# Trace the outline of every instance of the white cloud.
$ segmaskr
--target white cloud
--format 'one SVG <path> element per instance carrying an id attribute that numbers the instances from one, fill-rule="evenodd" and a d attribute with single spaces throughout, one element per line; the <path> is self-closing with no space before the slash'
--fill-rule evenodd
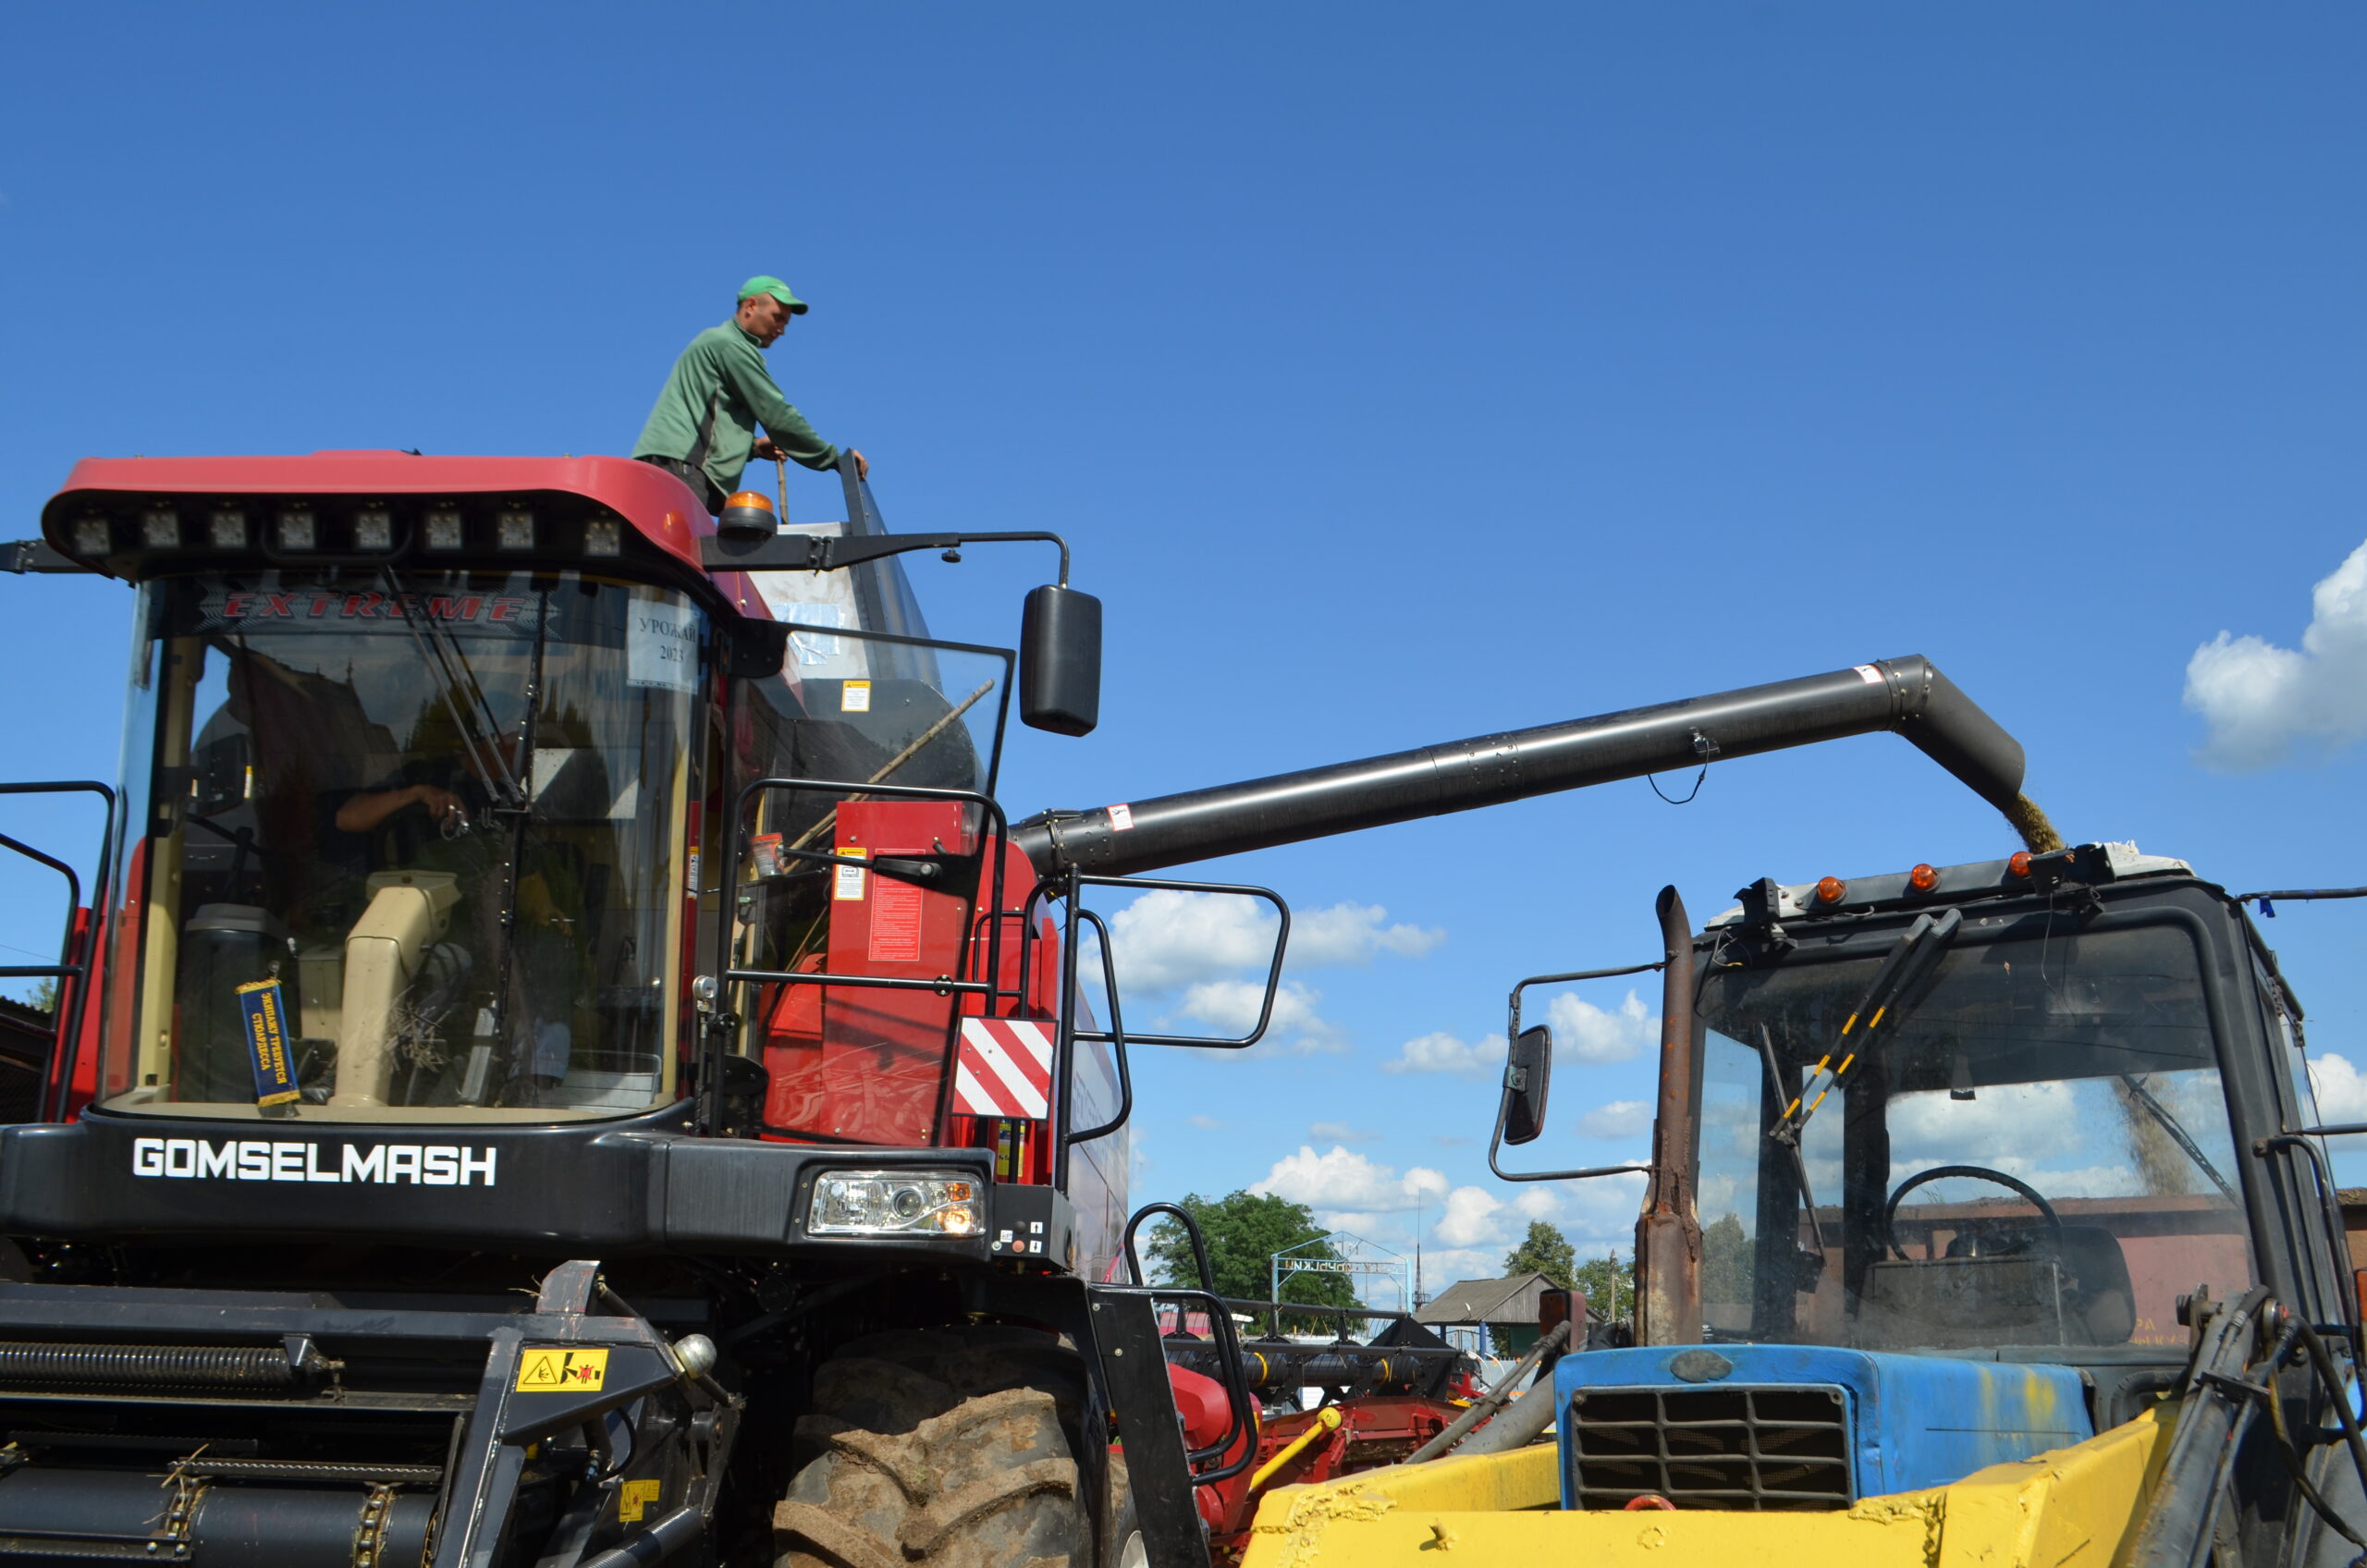
<path id="1" fill-rule="evenodd" d="M 1559 1214 L 1562 1207 L 1559 1195 L 1551 1186 L 1542 1184 L 1523 1184 L 1513 1201 L 1513 1206 L 1524 1218 L 1531 1219 L 1551 1219 Z"/>
<path id="2" fill-rule="evenodd" d="M 2349 1124 L 2367 1121 L 2367 1077 L 2344 1056 L 2330 1051 L 2311 1053 L 2309 1073 L 2316 1101 L 2319 1125 Z"/>
<path id="3" fill-rule="evenodd" d="M 1122 990 L 1129 994 L 1165 991 L 1264 969 L 1270 963 L 1280 923 L 1269 904 L 1245 895 L 1153 889 L 1110 915 L 1112 954 Z M 1344 903 L 1294 914 L 1286 958 L 1291 970 L 1367 965 L 1381 955 L 1419 959 L 1445 939 L 1444 931 L 1388 922 L 1384 906 Z"/>
<path id="4" fill-rule="evenodd" d="M 1277 1161 L 1265 1178 L 1247 1188 L 1253 1194 L 1277 1195 L 1342 1218 L 1343 1211 L 1359 1211 L 1349 1217 L 1368 1221 L 1372 1214 L 1398 1212 L 1433 1204 L 1449 1184 L 1441 1172 L 1417 1166 L 1400 1176 L 1394 1169 L 1335 1144 L 1330 1151 L 1318 1155 L 1312 1145 L 1303 1145 L 1297 1153 Z"/>
<path id="5" fill-rule="evenodd" d="M 1475 1186 L 1454 1188 L 1446 1197 L 1444 1211 L 1436 1227 L 1436 1234 L 1452 1247 L 1470 1247 L 1491 1244 L 1506 1240 L 1503 1224 L 1497 1217 L 1504 1204 L 1484 1189 Z"/>
<path id="6" fill-rule="evenodd" d="M 2296 651 L 2249 634 L 2238 637 L 2225 631 L 2197 649 L 2188 666 L 2184 705 L 2203 717 L 2209 731 L 2199 755 L 2208 766 L 2236 771 L 2261 769 L 2286 761 L 2301 742 L 2330 750 L 2367 738 L 2367 544 L 2363 544 L 2312 589 L 2312 618 Z"/>
<path id="7" fill-rule="evenodd" d="M 1580 1117 L 1576 1127 L 1580 1135 L 1594 1139 L 1619 1140 L 1641 1136 L 1650 1129 L 1653 1112 L 1651 1107 L 1638 1100 L 1615 1100 L 1592 1108 Z"/>
<path id="8" fill-rule="evenodd" d="M 1557 1061 L 1564 1057 L 1594 1066 L 1631 1060 L 1658 1040 L 1659 1019 L 1631 988 L 1614 1011 L 1605 1011 L 1570 992 L 1556 993 L 1550 1000 L 1547 1016 L 1554 1035 Z"/>
<path id="9" fill-rule="evenodd" d="M 1384 953 L 1403 958 L 1421 958 L 1446 939 L 1443 929 L 1427 929 L 1405 924 L 1382 925 L 1388 915 L 1384 906 L 1343 903 L 1294 916 L 1287 958 L 1292 967 L 1363 966 Z"/>
<path id="10" fill-rule="evenodd" d="M 1219 1119 L 1202 1114 L 1194 1113 L 1184 1118 L 1188 1125 L 1199 1131 L 1214 1131 L 1222 1129 L 1227 1123 Z"/>
<path id="11" fill-rule="evenodd" d="M 1343 1033 L 1316 1011 L 1322 994 L 1296 981 L 1288 981 L 1277 991 L 1264 1040 L 1282 1042 L 1290 1048 L 1301 1051 L 1342 1052 L 1349 1047 Z M 1186 988 L 1177 1011 L 1232 1038 L 1245 1035 L 1256 1023 L 1267 992 L 1262 983 L 1234 980 L 1204 982 Z"/>
<path id="12" fill-rule="evenodd" d="M 1318 1121 L 1308 1128 L 1308 1135 L 1317 1141 L 1337 1144 L 1353 1144 L 1377 1141 L 1382 1134 L 1373 1130 L 1357 1128 L 1343 1122 L 1330 1121 Z"/>
<path id="13" fill-rule="evenodd" d="M 1427 1248 L 1424 1262 L 1424 1277 L 1429 1292 L 1434 1295 L 1441 1293 L 1453 1284 L 1465 1280 L 1501 1277 L 1502 1258 L 1507 1248 Z"/>
<path id="14" fill-rule="evenodd" d="M 1448 1073 L 1475 1078 L 1495 1077 L 1502 1074 L 1506 1043 L 1502 1035 L 1491 1033 L 1474 1044 L 1444 1032 L 1434 1032 L 1405 1042 L 1397 1059 L 1383 1064 L 1384 1071 L 1394 1073 Z"/>
<path id="15" fill-rule="evenodd" d="M 1253 1025 L 1265 996 L 1265 979 L 1279 932 L 1279 920 L 1264 901 L 1243 895 L 1152 889 L 1110 915 L 1110 952 L 1122 996 L 1136 1002 L 1180 992 L 1171 1011 L 1220 1033 L 1238 1036 Z M 1378 957 L 1420 958 L 1445 939 L 1443 931 L 1388 921 L 1384 907 L 1346 902 L 1294 916 L 1287 953 L 1289 971 L 1369 964 Z M 1343 1032 L 1316 1011 L 1321 992 L 1290 978 L 1278 989 L 1268 1037 L 1302 1051 L 1344 1051 L 1349 1046 Z M 1099 961 L 1089 951 L 1084 959 L 1084 973 L 1096 974 Z"/>
<path id="16" fill-rule="evenodd" d="M 1263 901 L 1245 896 L 1152 889 L 1110 916 L 1111 952 L 1122 993 L 1162 991 L 1269 964 L 1277 923 Z"/>
<path id="17" fill-rule="evenodd" d="M 1412 1167 L 1408 1170 L 1404 1180 L 1409 1191 L 1422 1195 L 1425 1200 L 1429 1197 L 1447 1194 L 1450 1184 L 1443 1173 L 1429 1168 Z"/>

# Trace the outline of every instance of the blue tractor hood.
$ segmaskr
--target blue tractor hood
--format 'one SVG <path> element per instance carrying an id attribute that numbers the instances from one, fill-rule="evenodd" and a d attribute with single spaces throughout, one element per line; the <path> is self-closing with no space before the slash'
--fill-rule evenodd
<path id="1" fill-rule="evenodd" d="M 2079 1372 L 2066 1366 L 2009 1364 L 1790 1344 L 1728 1344 L 1583 1352 L 1564 1356 L 1553 1373 L 1565 1509 L 1620 1508 L 1636 1496 L 1657 1493 L 1683 1508 L 1749 1510 L 1844 1509 L 1861 1498 L 1950 1484 L 1981 1468 L 2084 1440 L 2094 1434 Z"/>

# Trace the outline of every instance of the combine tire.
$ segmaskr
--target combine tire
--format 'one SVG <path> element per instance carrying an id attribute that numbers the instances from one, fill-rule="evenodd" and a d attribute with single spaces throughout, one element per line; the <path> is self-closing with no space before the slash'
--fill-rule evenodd
<path id="1" fill-rule="evenodd" d="M 1073 1454 L 1085 1390 L 1082 1361 L 1050 1336 L 1024 1329 L 990 1326 L 883 1334 L 853 1342 L 815 1373 L 813 1409 L 795 1427 L 799 1468 L 774 1516 L 777 1568 L 1094 1568 L 1092 1527 Z"/>

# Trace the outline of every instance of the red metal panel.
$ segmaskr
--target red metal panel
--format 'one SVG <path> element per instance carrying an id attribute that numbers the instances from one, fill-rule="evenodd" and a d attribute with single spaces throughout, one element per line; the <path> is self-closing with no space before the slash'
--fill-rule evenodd
<path id="1" fill-rule="evenodd" d="M 769 1023 L 767 1061 L 771 1076 L 766 1120 L 772 1126 L 863 1142 L 907 1146 L 930 1143 L 945 1079 L 955 998 L 927 991 L 845 986 L 787 986 Z M 928 980 L 958 974 L 968 901 L 955 895 L 884 880 L 872 872 L 843 865 L 836 873 L 823 968 L 833 974 Z M 838 806 L 836 852 L 865 856 L 975 851 L 958 802 L 851 800 Z"/>

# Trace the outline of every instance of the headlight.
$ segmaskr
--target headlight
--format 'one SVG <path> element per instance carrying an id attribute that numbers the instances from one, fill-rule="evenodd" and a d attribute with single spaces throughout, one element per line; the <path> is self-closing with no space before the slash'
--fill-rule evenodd
<path id="1" fill-rule="evenodd" d="M 944 1172 L 901 1172 L 879 1170 L 850 1170 L 823 1173 L 816 1182 L 806 1228 L 809 1234 L 853 1236 L 922 1234 L 970 1236 L 981 1230 L 975 1182 Z"/>

